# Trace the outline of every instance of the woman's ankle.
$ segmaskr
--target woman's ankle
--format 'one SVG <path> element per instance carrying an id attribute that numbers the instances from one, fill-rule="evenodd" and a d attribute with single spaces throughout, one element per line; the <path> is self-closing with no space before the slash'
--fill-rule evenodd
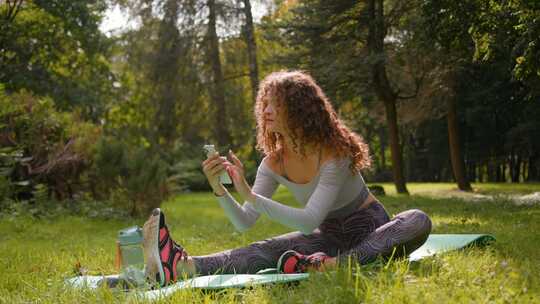
<path id="1" fill-rule="evenodd" d="M 180 259 L 177 263 L 177 267 L 176 265 L 177 272 L 179 279 L 182 278 L 189 278 L 195 276 L 196 272 L 195 264 L 192 258 L 193 257 L 187 257 L 187 259 Z"/>
<path id="2" fill-rule="evenodd" d="M 321 265 L 324 270 L 327 270 L 335 268 L 337 265 L 337 258 L 333 257 L 329 257 L 323 261 L 322 265 Z"/>

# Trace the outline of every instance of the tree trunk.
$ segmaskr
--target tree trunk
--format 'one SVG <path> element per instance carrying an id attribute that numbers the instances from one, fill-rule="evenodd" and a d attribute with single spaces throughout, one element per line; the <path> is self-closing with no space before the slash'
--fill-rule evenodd
<path id="1" fill-rule="evenodd" d="M 540 180 L 539 175 L 539 169 L 537 166 L 540 160 L 540 154 L 536 153 L 534 153 L 529 157 L 528 166 L 528 172 L 527 181 L 530 182 L 534 181 L 538 181 Z"/>
<path id="2" fill-rule="evenodd" d="M 169 148 L 177 135 L 177 114 L 178 90 L 180 61 L 179 59 L 182 42 L 177 27 L 179 8 L 177 0 L 167 0 L 163 6 L 164 14 L 159 26 L 158 35 L 158 45 L 155 63 L 153 62 L 151 78 L 153 93 L 153 98 L 156 103 L 156 111 L 153 118 L 153 124 L 154 128 L 152 136 L 154 148 Z"/>
<path id="3" fill-rule="evenodd" d="M 447 99 L 447 105 L 448 109 L 447 120 L 448 133 L 450 156 L 453 174 L 455 180 L 460 190 L 465 191 L 472 191 L 471 187 L 466 175 L 464 161 L 461 149 L 461 145 L 459 135 L 457 112 L 457 103 L 455 91 L 456 74 L 452 74 L 450 79 L 452 92 Z"/>
<path id="4" fill-rule="evenodd" d="M 249 73 L 251 86 L 253 107 L 255 104 L 257 95 L 259 79 L 258 71 L 257 54 L 257 48 L 254 30 L 252 13 L 251 9 L 251 5 L 249 0 L 243 0 L 243 10 L 245 17 L 244 33 L 244 37 L 247 47 L 248 58 L 249 64 Z M 250 157 L 250 158 L 257 163 L 259 163 L 258 156 L 256 152 L 256 134 L 253 137 L 252 151 Z"/>
<path id="5" fill-rule="evenodd" d="M 497 178 L 497 167 L 493 160 L 489 160 L 491 161 L 488 161 L 488 172 L 487 170 L 488 176 L 488 182 L 496 182 Z"/>
<path id="6" fill-rule="evenodd" d="M 385 101 L 386 116 L 389 129 L 389 134 L 393 172 L 394 182 L 398 193 L 408 193 L 405 182 L 403 171 L 403 164 L 402 153 L 400 144 L 399 139 L 399 133 L 397 121 L 397 116 L 395 100 Z"/>
<path id="7" fill-rule="evenodd" d="M 371 68 L 373 83 L 376 95 L 380 100 L 384 102 L 388 126 L 392 161 L 394 182 L 398 193 L 408 194 L 403 171 L 403 166 L 402 153 L 399 140 L 399 132 L 398 128 L 396 107 L 397 95 L 392 88 L 388 79 L 385 67 L 384 39 L 386 35 L 383 6 L 383 0 L 370 0 L 368 3 L 368 13 L 370 16 L 370 20 L 367 47 L 371 58 L 373 60 Z"/>
<path id="8" fill-rule="evenodd" d="M 386 160 L 385 156 L 386 146 L 386 141 L 385 130 L 382 128 L 379 129 L 380 149 L 381 161 L 380 166 L 380 170 L 383 171 L 386 167 Z"/>
<path id="9" fill-rule="evenodd" d="M 529 161 L 525 160 L 522 162 L 521 177 L 522 181 L 525 182 L 527 181 L 527 176 L 528 172 L 527 171 L 528 166 L 528 162 Z"/>
<path id="10" fill-rule="evenodd" d="M 476 182 L 476 165 L 474 161 L 470 161 L 468 169 L 469 179 L 471 181 Z"/>
<path id="11" fill-rule="evenodd" d="M 519 183 L 520 170 L 521 162 L 521 156 L 519 155 L 514 155 L 513 158 L 511 166 L 512 166 L 511 173 L 512 171 L 511 177 L 511 181 L 514 183 Z"/>
<path id="12" fill-rule="evenodd" d="M 495 180 L 496 182 L 500 182 L 501 180 L 501 170 L 499 162 L 496 157 L 494 162 L 495 168 Z"/>
<path id="13" fill-rule="evenodd" d="M 212 70 L 212 81 L 213 85 L 211 89 L 211 95 L 214 105 L 214 118 L 213 123 L 214 131 L 214 135 L 217 142 L 218 146 L 223 147 L 231 143 L 231 138 L 227 124 L 227 111 L 225 102 L 224 85 L 224 81 L 220 57 L 219 42 L 216 29 L 216 20 L 217 18 L 215 0 L 208 0 L 207 4 L 209 11 L 207 40 L 208 38 L 208 57 Z"/>
<path id="14" fill-rule="evenodd" d="M 247 48 L 249 63 L 249 72 L 252 91 L 252 101 L 255 103 L 258 87 L 258 72 L 257 55 L 256 53 L 257 49 L 254 31 L 253 21 L 251 9 L 251 5 L 249 0 L 243 0 L 244 5 L 243 9 L 246 20 L 244 31 Z"/>

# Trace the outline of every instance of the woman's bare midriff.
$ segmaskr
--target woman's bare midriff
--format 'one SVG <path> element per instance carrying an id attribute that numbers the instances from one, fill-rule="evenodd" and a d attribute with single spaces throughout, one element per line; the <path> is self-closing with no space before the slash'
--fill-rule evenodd
<path id="1" fill-rule="evenodd" d="M 363 209 L 368 207 L 371 203 L 378 201 L 373 195 L 370 192 L 368 196 L 360 206 L 359 209 Z"/>

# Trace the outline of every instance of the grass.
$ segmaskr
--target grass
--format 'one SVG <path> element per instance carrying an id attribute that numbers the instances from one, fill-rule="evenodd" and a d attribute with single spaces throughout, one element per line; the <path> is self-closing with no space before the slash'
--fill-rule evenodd
<path id="1" fill-rule="evenodd" d="M 294 287 L 268 286 L 251 289 L 206 292 L 187 290 L 176 293 L 162 302 L 169 303 L 285 303 L 461 303 L 465 302 L 484 303 L 540 303 L 540 233 L 540 206 L 516 206 L 501 199 L 490 202 L 469 202 L 454 198 L 437 197 L 432 194 L 450 192 L 454 184 L 408 184 L 412 196 L 394 195 L 391 185 L 384 185 L 389 196 L 379 197 L 391 215 L 412 208 L 420 208 L 431 216 L 433 223 L 433 233 L 491 233 L 497 238 L 497 243 L 487 248 L 454 252 L 412 264 L 405 261 L 397 261 L 384 265 L 378 264 L 359 267 L 355 265 L 324 273 L 315 273 L 307 280 Z M 14 218 L 5 216 L 0 219 L 0 268 L 3 272 L 0 278 L 0 303 L 67 303 L 124 302 L 125 296 L 104 288 L 94 292 L 65 289 L 63 279 L 72 276 L 74 265 L 78 263 L 90 270 L 90 274 L 113 273 L 116 231 L 128 226 L 143 223 L 145 219 L 131 220 L 103 220 L 69 216 L 40 220 L 22 216 Z M 244 234 L 236 233 L 210 192 L 180 195 L 163 204 L 173 237 L 185 246 L 191 255 L 202 255 L 242 245 L 290 231 L 262 216 L 254 227 Z M 474 186 L 482 193 L 505 193 L 518 187 L 519 194 L 539 191 L 540 184 L 525 185 L 479 184 Z M 282 186 L 273 198 L 291 204 L 295 201 Z"/>
<path id="2" fill-rule="evenodd" d="M 473 189 L 473 193 L 488 195 L 506 194 L 509 195 L 528 194 L 532 192 L 540 192 L 540 183 L 521 183 L 517 184 L 507 183 L 473 183 L 471 185 Z M 451 194 L 458 191 L 457 185 L 454 183 L 407 183 L 407 187 L 411 195 L 427 195 L 436 197 L 442 195 Z M 377 183 L 384 187 L 386 193 L 390 195 L 395 195 L 396 191 L 394 185 L 391 183 Z"/>

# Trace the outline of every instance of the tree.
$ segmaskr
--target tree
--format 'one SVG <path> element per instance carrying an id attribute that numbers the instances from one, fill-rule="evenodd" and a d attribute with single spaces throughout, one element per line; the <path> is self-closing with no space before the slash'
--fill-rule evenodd
<path id="1" fill-rule="evenodd" d="M 255 29 L 253 23 L 253 19 L 251 9 L 251 5 L 250 0 L 243 0 L 243 10 L 244 14 L 245 22 L 243 29 L 244 38 L 247 46 L 247 50 L 249 69 L 249 75 L 251 87 L 252 99 L 253 107 L 256 101 L 259 81 L 259 75 L 257 57 L 257 46 L 255 36 Z M 252 151 L 250 156 L 252 160 L 257 161 L 256 146 L 256 137 L 255 133 L 252 137 Z"/>
<path id="2" fill-rule="evenodd" d="M 154 94 L 154 100 L 157 108 L 154 117 L 154 123 L 156 130 L 155 134 L 152 138 L 157 141 L 156 145 L 162 144 L 165 146 L 170 146 L 176 137 L 176 128 L 178 117 L 176 113 L 176 103 L 180 102 L 178 93 L 180 78 L 180 53 L 183 47 L 183 42 L 178 31 L 177 26 L 179 11 L 179 5 L 177 0 L 169 0 L 164 3 L 164 14 L 159 26 L 157 53 L 151 76 L 151 80 L 155 87 Z M 162 138 L 163 142 L 158 141 Z"/>
<path id="3" fill-rule="evenodd" d="M 466 174 L 464 161 L 462 152 L 461 143 L 458 126 L 458 121 L 457 98 L 453 87 L 446 99 L 447 101 L 447 119 L 448 135 L 450 155 L 454 178 L 458 185 L 458 188 L 463 191 L 472 191 L 472 189 Z M 452 87 L 456 80 L 455 79 L 456 75 L 452 73 L 451 77 L 448 81 Z"/>
<path id="4" fill-rule="evenodd" d="M 401 147 L 399 140 L 399 133 L 397 121 L 396 101 L 400 96 L 392 87 L 388 78 L 386 70 L 386 58 L 384 47 L 384 42 L 387 32 L 388 24 L 385 23 L 384 8 L 384 0 L 368 0 L 366 11 L 369 21 L 369 29 L 367 41 L 367 46 L 369 55 L 373 61 L 371 63 L 371 70 L 374 87 L 375 92 L 380 100 L 382 100 L 385 106 L 389 133 L 390 146 L 392 154 L 392 161 L 394 180 L 395 185 L 398 193 L 408 193 L 403 172 L 403 159 Z"/>
<path id="5" fill-rule="evenodd" d="M 387 3 L 391 8 L 388 14 L 384 14 L 383 1 L 365 1 L 361 2 L 346 0 L 334 1 L 302 0 L 275 19 L 285 20 L 274 24 L 282 29 L 284 40 L 290 49 L 277 58 L 284 65 L 308 69 L 322 85 L 325 91 L 337 105 L 348 100 L 361 96 L 360 101 L 367 105 L 374 95 L 384 105 L 390 141 L 394 180 L 398 192 L 407 193 L 403 171 L 403 164 L 397 119 L 396 103 L 400 100 L 413 99 L 416 95 L 420 81 L 413 76 L 401 77 L 408 73 L 398 72 L 389 75 L 387 68 L 390 64 L 396 68 L 401 64 L 394 59 L 400 56 L 389 56 L 386 48 L 390 48 L 393 54 L 401 53 L 399 40 L 386 39 L 389 30 L 398 26 L 401 17 L 410 11 L 410 3 L 403 1 L 388 1 Z M 402 81 L 403 77 L 414 81 Z"/>
<path id="6" fill-rule="evenodd" d="M 465 144 L 464 153 L 471 178 L 482 181 L 487 174 L 487 181 L 505 181 L 509 168 L 509 178 L 514 182 L 527 179 L 524 175 L 525 160 L 529 158 L 529 172 L 535 173 L 536 162 L 530 160 L 538 149 L 534 139 L 540 132 L 539 120 L 531 118 L 538 113 L 539 104 L 531 101 L 536 89 L 530 85 L 538 80 L 530 74 L 522 79 L 516 71 L 520 69 L 521 55 L 524 50 L 524 40 L 533 45 L 536 37 L 521 35 L 525 32 L 530 33 L 535 31 L 534 27 L 524 31 L 523 20 L 527 20 L 532 26 L 530 15 L 534 10 L 528 9 L 526 4 L 519 1 L 510 1 L 502 3 L 490 1 L 472 1 L 425 1 L 421 7 L 423 22 L 418 31 L 425 34 L 425 48 L 432 50 L 433 55 L 439 58 L 441 69 L 449 72 L 444 85 L 449 88 L 455 98 L 465 139 L 459 141 Z M 536 61 L 531 56 L 523 67 L 534 67 Z M 529 47 L 527 52 L 535 51 Z"/>
<path id="7" fill-rule="evenodd" d="M 468 34 L 468 30 L 474 22 L 475 13 L 478 9 L 477 3 L 473 1 L 447 2 L 427 1 L 422 4 L 420 12 L 421 21 L 417 30 L 420 37 L 426 41 L 421 42 L 425 49 L 431 50 L 433 56 L 439 59 L 435 67 L 444 96 L 440 96 L 446 101 L 446 113 L 450 157 L 453 175 L 459 189 L 465 191 L 472 191 L 467 175 L 462 149 L 462 141 L 460 137 L 458 112 L 459 102 L 459 79 L 463 73 L 470 65 L 474 51 L 474 46 Z"/>
<path id="8" fill-rule="evenodd" d="M 217 34 L 216 24 L 217 18 L 217 9 L 215 0 L 207 0 L 208 15 L 207 44 L 207 51 L 208 61 L 211 67 L 212 74 L 211 78 L 212 80 L 211 97 L 214 104 L 214 109 L 213 113 L 214 121 L 214 135 L 219 146 L 227 146 L 231 141 L 231 139 L 227 124 L 227 110 L 224 92 L 225 92 L 224 81 L 220 56 L 220 49 L 219 40 Z"/>
<path id="9" fill-rule="evenodd" d="M 249 74 L 251 86 L 252 94 L 252 101 L 255 102 L 257 96 L 257 92 L 259 79 L 258 71 L 257 54 L 257 48 L 255 36 L 255 31 L 253 23 L 253 19 L 251 9 L 251 5 L 249 0 L 243 0 L 243 9 L 245 20 L 245 24 L 243 28 L 244 38 L 246 42 L 249 66 Z"/>
<path id="10" fill-rule="evenodd" d="M 107 60 L 111 44 L 110 40 L 101 33 L 98 28 L 102 14 L 106 8 L 105 1 L 95 1 L 90 4 L 86 1 L 36 1 L 1 1 L 0 6 L 0 63 L 0 83 L 4 84 L 7 92 L 15 92 L 21 89 L 27 89 L 41 96 L 51 96 L 60 110 L 80 109 L 85 118 L 98 120 L 102 114 L 108 101 L 114 98 L 116 90 L 114 86 L 117 77 L 110 72 L 110 64 Z"/>

